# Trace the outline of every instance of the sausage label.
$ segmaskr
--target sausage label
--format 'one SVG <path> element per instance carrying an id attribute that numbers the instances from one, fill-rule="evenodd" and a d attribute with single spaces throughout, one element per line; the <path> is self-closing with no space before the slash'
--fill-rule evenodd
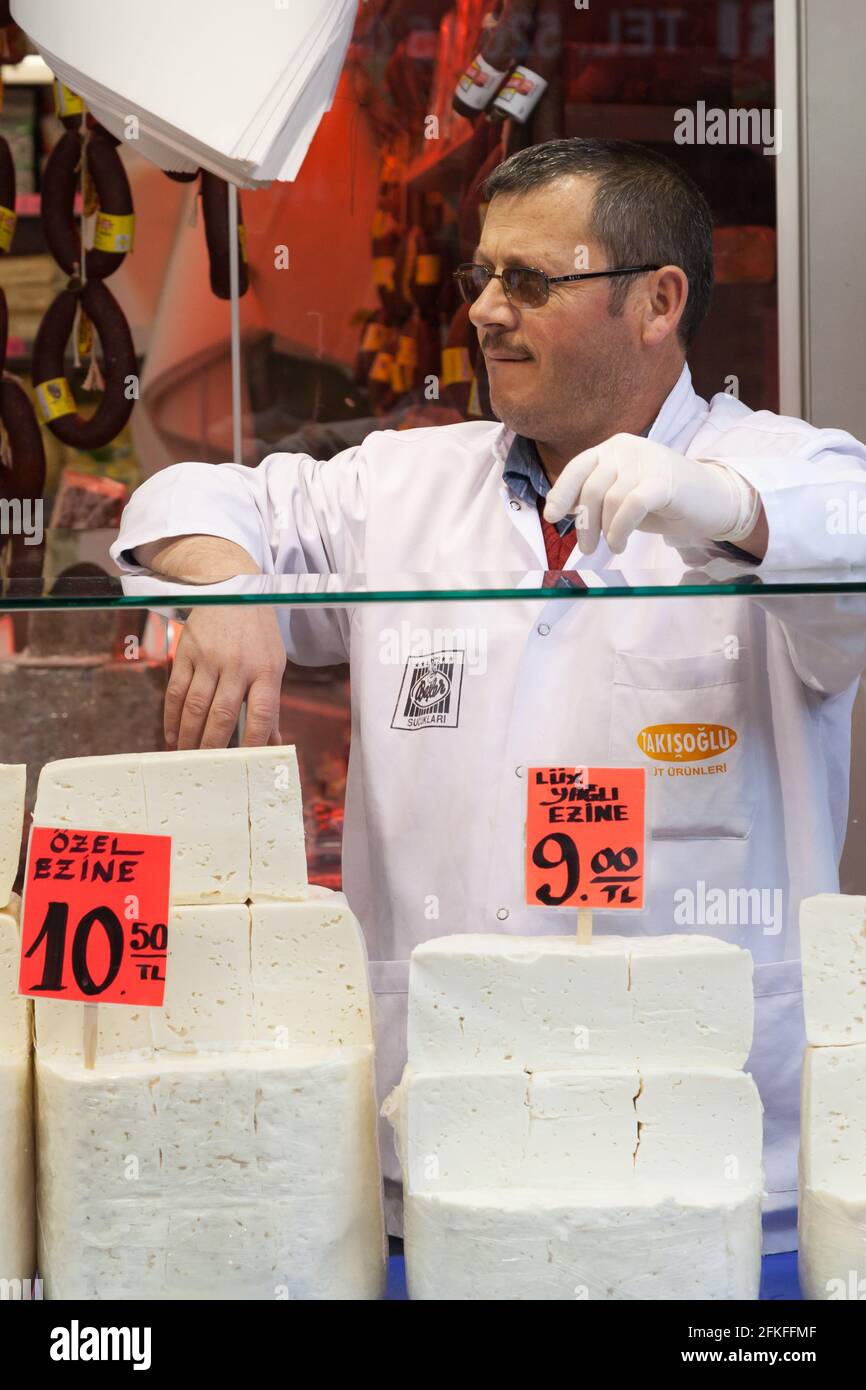
<path id="1" fill-rule="evenodd" d="M 425 285 L 436 284 L 441 278 L 441 271 L 442 265 L 440 256 L 436 254 L 420 253 L 417 258 L 414 278 L 417 285 Z"/>
<path id="2" fill-rule="evenodd" d="M 248 262 L 248 258 L 246 246 L 246 229 L 244 223 L 238 222 L 238 231 L 239 245 L 241 258 L 245 263 Z"/>
<path id="3" fill-rule="evenodd" d="M 111 214 L 100 210 L 96 221 L 93 245 L 96 250 L 121 254 L 132 250 L 134 236 L 135 214 Z"/>
<path id="4" fill-rule="evenodd" d="M 17 216 L 14 210 L 0 205 L 0 251 L 5 252 L 9 251 L 16 226 Z"/>
<path id="5" fill-rule="evenodd" d="M 57 377 L 39 384 L 35 387 L 39 412 L 44 422 L 48 423 L 68 414 L 76 413 L 77 407 L 66 377 Z"/>
<path id="6" fill-rule="evenodd" d="M 472 368 L 468 348 L 464 347 L 447 347 L 442 350 L 442 387 L 446 387 L 452 384 L 469 381 L 472 376 Z"/>
<path id="7" fill-rule="evenodd" d="M 372 267 L 374 284 L 390 290 L 395 289 L 395 258 L 390 256 L 374 258 Z"/>
<path id="8" fill-rule="evenodd" d="M 72 116 L 83 113 L 85 108 L 83 99 L 58 80 L 54 81 L 54 92 L 55 114 L 60 117 Z"/>

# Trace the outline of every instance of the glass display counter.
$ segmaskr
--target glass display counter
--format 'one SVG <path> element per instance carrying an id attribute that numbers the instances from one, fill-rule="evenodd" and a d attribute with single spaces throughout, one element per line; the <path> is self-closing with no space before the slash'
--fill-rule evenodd
<path id="1" fill-rule="evenodd" d="M 587 932 L 584 887 L 592 881 L 629 878 L 615 804 L 623 771 L 642 770 L 646 816 L 639 901 L 620 891 L 593 912 L 588 939 L 709 936 L 750 955 L 756 1015 L 747 1063 L 764 1105 L 764 1254 L 793 1250 L 797 1195 L 798 1099 L 804 1045 L 798 921 L 801 899 L 823 892 L 845 892 L 866 893 L 862 818 L 864 765 L 856 694 L 866 662 L 866 570 L 777 572 L 719 562 L 670 584 L 665 575 L 626 570 L 470 574 L 241 577 L 213 586 L 186 586 L 146 576 L 64 575 L 46 592 L 36 580 L 8 580 L 0 604 L 0 762 L 26 765 L 26 810 L 17 888 L 21 890 L 27 833 L 43 768 L 57 760 L 157 753 L 165 748 L 162 707 L 185 626 L 203 643 L 260 641 L 265 613 L 289 652 L 278 695 L 281 749 L 297 749 L 309 882 L 345 894 L 365 936 L 374 1004 L 378 1103 L 397 1085 L 405 1061 L 410 955 L 438 936 L 547 937 Z M 547 841 L 527 831 L 528 803 L 540 768 L 571 789 Z M 379 1121 L 387 1229 L 394 1238 L 402 1231 L 401 1172 L 389 1123 Z M 599 859 L 571 861 L 567 826 L 589 822 L 611 833 Z M 203 808 L 202 838 L 223 842 L 219 800 Z M 528 900 L 530 860 L 544 889 Z M 240 1274 L 223 1297 L 249 1297 Z M 244 745 L 246 706 L 231 744 Z"/>

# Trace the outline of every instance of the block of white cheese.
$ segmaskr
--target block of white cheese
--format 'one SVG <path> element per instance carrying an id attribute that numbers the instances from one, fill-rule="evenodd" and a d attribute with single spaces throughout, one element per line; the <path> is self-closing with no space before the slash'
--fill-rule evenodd
<path id="1" fill-rule="evenodd" d="M 798 1265 L 801 1290 L 804 1298 L 811 1301 L 863 1301 L 866 1297 L 866 1196 L 827 1191 L 804 1187 L 801 1191 L 798 1219 L 799 1241 Z"/>
<path id="2" fill-rule="evenodd" d="M 395 1127 L 400 1158 L 410 1194 L 490 1187 L 583 1192 L 590 1185 L 639 1185 L 671 1196 L 708 1189 L 761 1191 L 762 1107 L 752 1076 L 734 1070 L 608 1071 L 419 1073 L 409 1066 L 384 1108 Z"/>
<path id="3" fill-rule="evenodd" d="M 32 1111 L 31 1006 L 29 999 L 17 994 L 19 953 L 18 899 L 13 895 L 7 911 L 0 911 L 0 1280 L 30 1280 L 35 1272 L 35 1160 Z"/>
<path id="4" fill-rule="evenodd" d="M 39 1260 L 48 1299 L 375 1299 L 383 1292 L 385 1255 L 376 1129 L 372 1046 L 351 1048 L 300 1048 L 202 1056 L 161 1056 L 156 1063 L 133 1059 L 102 1061 L 90 1072 L 76 1059 L 37 1055 L 38 1122 L 40 1139 Z"/>
<path id="5" fill-rule="evenodd" d="M 251 983 L 256 1039 L 281 1044 L 345 1045 L 373 1042 L 373 1028 L 366 949 L 362 930 L 344 895 L 315 886 L 304 901 L 254 903 L 251 907 Z"/>
<path id="6" fill-rule="evenodd" d="M 294 747 L 280 746 L 275 748 L 175 751 L 69 759 L 45 764 L 40 774 L 34 817 L 35 825 L 162 834 L 172 836 L 171 898 L 174 903 L 242 903 L 252 898 L 294 900 L 303 896 L 307 886 L 300 784 Z"/>
<path id="7" fill-rule="evenodd" d="M 0 908 L 4 907 L 10 899 L 19 864 L 25 802 L 26 764 L 0 764 Z"/>
<path id="8" fill-rule="evenodd" d="M 29 1280 L 35 1275 L 35 1161 L 32 1098 L 32 1058 L 26 1051 L 0 1053 L 0 1280 Z"/>
<path id="9" fill-rule="evenodd" d="M 243 902 L 250 897 L 250 844 L 248 802 L 245 760 L 237 755 L 241 750 L 222 750 L 197 757 L 191 753 L 166 752 L 141 755 L 140 762 L 148 833 L 172 836 L 171 895 L 174 902 Z"/>
<path id="10" fill-rule="evenodd" d="M 811 1300 L 866 1299 L 866 1043 L 846 1046 L 808 1047 L 805 1053 L 802 1079 L 801 1112 L 799 1247 L 800 1278 L 804 1296 Z"/>
<path id="11" fill-rule="evenodd" d="M 249 1048 L 262 1044 L 284 1047 L 300 1044 L 335 1046 L 372 1043 L 373 1031 L 366 952 L 362 932 L 343 895 L 315 886 L 305 901 L 177 906 L 169 914 L 165 996 L 163 1008 L 100 1005 L 97 1014 L 97 1055 L 101 1058 L 127 1055 L 147 1058 L 158 1052 L 206 1052 Z M 84 1005 L 51 1000 L 36 1001 L 37 1046 L 43 1055 L 83 1056 Z"/>
<path id="12" fill-rule="evenodd" d="M 303 897 L 307 890 L 307 870 L 304 839 L 303 807 L 295 747 L 288 746 L 244 749 L 248 786 L 249 825 L 251 848 L 251 898 L 255 901 L 295 899 Z"/>
<path id="13" fill-rule="evenodd" d="M 866 1044 L 838 1047 L 806 1048 L 802 1073 L 800 1174 L 803 1187 L 866 1199 Z"/>
<path id="14" fill-rule="evenodd" d="M 800 925 L 804 1007 L 807 1041 L 813 1045 L 838 1045 L 866 1043 L 866 896 L 821 894 L 803 900 L 800 909 Z"/>
<path id="15" fill-rule="evenodd" d="M 681 935 L 656 938 L 598 937 L 591 946 L 579 945 L 573 936 L 527 938 L 501 935 L 442 936 L 413 950 L 409 984 L 408 1059 L 413 1068 L 437 1071 L 460 1069 L 541 1069 L 673 1066 L 742 1067 L 750 1050 L 753 1024 L 752 965 L 750 952 L 713 938 Z"/>
<path id="16" fill-rule="evenodd" d="M 709 1191 L 682 1199 L 665 1198 L 639 1187 L 611 1188 L 570 1193 L 478 1190 L 412 1196 L 405 1204 L 408 1288 L 412 1300 L 566 1300 L 574 1302 L 608 1300 L 750 1300 L 758 1298 L 760 1276 L 761 1222 L 759 1193 Z"/>
<path id="17" fill-rule="evenodd" d="M 19 920 L 20 900 L 14 893 L 5 910 L 0 910 L 0 1053 L 29 1053 L 31 1045 L 32 1021 L 32 1005 L 29 998 L 18 994 L 20 954 Z"/>

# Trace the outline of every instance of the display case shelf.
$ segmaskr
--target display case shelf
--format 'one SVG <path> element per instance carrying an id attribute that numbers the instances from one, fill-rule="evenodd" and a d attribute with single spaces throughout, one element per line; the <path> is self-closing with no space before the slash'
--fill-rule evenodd
<path id="1" fill-rule="evenodd" d="M 183 585 L 148 575 L 60 577 L 51 584 L 39 578 L 7 578 L 0 589 L 0 610 L 35 610 L 273 604 L 277 605 L 338 607 L 365 604 L 429 601 L 564 600 L 790 595 L 866 595 L 866 569 L 764 570 L 717 561 L 700 570 L 689 570 L 675 579 L 670 572 L 582 568 L 566 571 L 549 571 L 413 574 L 301 574 L 242 576 L 213 585 Z"/>

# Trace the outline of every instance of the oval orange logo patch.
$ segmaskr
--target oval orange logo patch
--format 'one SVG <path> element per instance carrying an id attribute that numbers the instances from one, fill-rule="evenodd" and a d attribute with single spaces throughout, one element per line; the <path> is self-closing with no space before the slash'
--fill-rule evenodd
<path id="1" fill-rule="evenodd" d="M 727 726 L 711 724 L 664 724 L 644 727 L 638 734 L 636 740 L 642 752 L 652 759 L 665 762 L 702 760 L 726 754 L 738 740 L 735 730 Z"/>

